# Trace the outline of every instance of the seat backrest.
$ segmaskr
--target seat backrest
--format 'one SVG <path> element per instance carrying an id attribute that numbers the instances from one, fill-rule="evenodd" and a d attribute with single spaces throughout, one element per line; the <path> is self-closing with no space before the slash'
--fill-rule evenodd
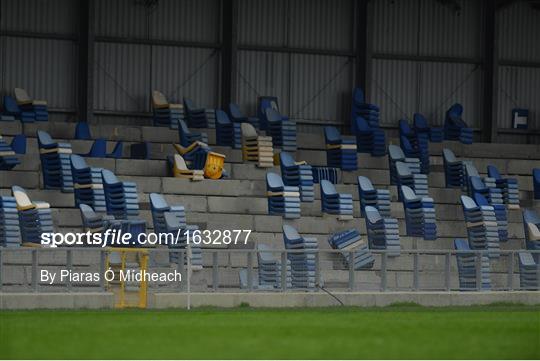
<path id="1" fill-rule="evenodd" d="M 3 98 L 4 110 L 9 113 L 16 114 L 22 113 L 16 101 L 13 97 L 9 96 L 4 96 Z"/>
<path id="2" fill-rule="evenodd" d="M 84 158 L 76 154 L 71 154 L 70 156 L 71 168 L 77 171 L 81 171 L 89 168 L 89 167 L 85 161 Z"/>
<path id="3" fill-rule="evenodd" d="M 175 154 L 174 157 L 174 163 L 176 168 L 180 170 L 188 170 L 188 168 L 183 157 L 179 154 Z"/>
<path id="4" fill-rule="evenodd" d="M 86 122 L 79 122 L 76 124 L 75 135 L 75 139 L 86 140 L 92 140 L 91 135 L 88 123 Z"/>
<path id="5" fill-rule="evenodd" d="M 466 210 L 470 210 L 474 209 L 478 207 L 476 203 L 471 197 L 465 195 L 461 195 L 463 196 L 460 196 L 461 203 L 464 209 Z"/>
<path id="6" fill-rule="evenodd" d="M 528 267 L 536 266 L 535 260 L 530 252 L 519 252 L 518 254 L 520 265 L 525 266 L 530 266 Z"/>
<path id="7" fill-rule="evenodd" d="M 470 162 L 464 162 L 465 168 L 465 169 L 467 176 L 472 177 L 474 176 L 479 177 L 479 175 L 478 171 L 474 165 Z"/>
<path id="8" fill-rule="evenodd" d="M 324 128 L 324 132 L 326 144 L 335 144 L 341 142 L 341 135 L 337 128 L 333 126 L 325 126 Z"/>
<path id="9" fill-rule="evenodd" d="M 393 144 L 390 144 L 388 147 L 389 156 L 393 161 L 397 161 L 404 160 L 405 158 L 405 154 L 404 154 L 402 149 L 398 146 Z"/>
<path id="10" fill-rule="evenodd" d="M 109 170 L 105 169 L 102 169 L 102 179 L 104 184 L 110 185 L 114 185 L 120 183 L 120 182 L 114 173 Z"/>
<path id="11" fill-rule="evenodd" d="M 375 207 L 371 206 L 366 206 L 364 211 L 366 215 L 366 217 L 369 222 L 369 223 L 374 224 L 379 222 L 383 219 L 382 218 L 379 212 Z"/>
<path id="12" fill-rule="evenodd" d="M 361 190 L 364 191 L 370 191 L 374 190 L 374 187 L 371 182 L 370 179 L 364 176 L 358 176 L 357 181 L 358 179 L 358 184 Z"/>
<path id="13" fill-rule="evenodd" d="M 95 220 L 101 218 L 89 205 L 85 204 L 80 204 L 79 207 L 80 212 L 83 219 L 83 224 L 85 220 Z"/>
<path id="14" fill-rule="evenodd" d="M 195 106 L 192 100 L 188 98 L 184 97 L 183 99 L 184 105 L 185 103 L 186 109 L 187 111 L 195 109 Z"/>
<path id="15" fill-rule="evenodd" d="M 406 186 L 401 186 L 401 192 L 406 202 L 407 200 L 408 202 L 418 200 L 419 197 L 418 197 L 410 187 Z"/>
<path id="16" fill-rule="evenodd" d="M 159 107 L 163 107 L 168 105 L 168 102 L 164 94 L 159 91 L 155 90 L 153 90 L 152 93 L 152 101 L 153 105 Z"/>
<path id="17" fill-rule="evenodd" d="M 295 161 L 289 153 L 283 151 L 281 152 L 280 153 L 280 165 L 281 165 L 286 168 L 296 166 Z"/>
<path id="18" fill-rule="evenodd" d="M 233 117 L 235 119 L 240 119 L 245 118 L 245 117 L 240 110 L 239 106 L 237 104 L 233 103 L 229 103 L 229 112 L 232 118 Z"/>
<path id="19" fill-rule="evenodd" d="M 276 259 L 275 254 L 271 252 L 271 248 L 267 245 L 266 244 L 258 243 L 257 246 L 257 256 L 259 261 L 268 262 L 272 262 L 276 261 Z"/>
<path id="20" fill-rule="evenodd" d="M 487 200 L 484 196 L 478 193 L 475 193 L 474 195 L 474 199 L 477 205 L 480 206 L 489 206 L 489 202 Z"/>
<path id="21" fill-rule="evenodd" d="M 269 187 L 274 188 L 284 187 L 284 184 L 282 179 L 279 175 L 275 173 L 270 172 L 266 174 L 266 178 L 267 184 Z"/>
<path id="22" fill-rule="evenodd" d="M 372 130 L 365 118 L 361 117 L 362 116 L 357 116 L 355 119 L 356 124 L 356 128 L 358 131 L 367 132 L 371 131 Z"/>
<path id="23" fill-rule="evenodd" d="M 158 193 L 151 193 L 149 199 L 150 197 L 150 202 L 152 211 L 167 211 L 171 208 L 170 207 L 162 195 Z"/>
<path id="24" fill-rule="evenodd" d="M 452 163 L 457 161 L 457 160 L 453 151 L 447 148 L 444 148 L 443 151 L 443 157 L 445 161 Z"/>
<path id="25" fill-rule="evenodd" d="M 396 169 L 399 177 L 407 176 L 411 176 L 412 174 L 412 173 L 409 167 L 406 163 L 402 162 L 397 162 L 396 165 Z"/>
<path id="26" fill-rule="evenodd" d="M 11 147 L 16 154 L 26 154 L 26 148 L 27 140 L 26 135 L 22 134 L 18 134 L 13 138 L 11 143 Z"/>
<path id="27" fill-rule="evenodd" d="M 51 146 L 57 144 L 47 132 L 40 130 L 37 131 L 37 136 L 39 145 L 44 146 Z"/>
<path id="28" fill-rule="evenodd" d="M 454 246 L 455 250 L 464 251 L 470 250 L 470 247 L 468 241 L 463 239 L 455 239 L 454 242 Z"/>
<path id="29" fill-rule="evenodd" d="M 265 111 L 267 119 L 270 122 L 278 122 L 282 121 L 282 117 L 278 110 L 270 107 L 265 109 Z"/>
<path id="30" fill-rule="evenodd" d="M 536 182 L 540 182 L 540 168 L 536 168 L 534 169 L 533 170 L 533 178 L 535 181 Z"/>
<path id="31" fill-rule="evenodd" d="M 21 104 L 28 103 L 32 102 L 32 99 L 28 94 L 25 89 L 19 88 L 14 88 L 14 94 L 17 101 L 17 103 Z"/>
<path id="32" fill-rule="evenodd" d="M 407 151 L 413 151 L 414 149 L 407 137 L 403 135 L 401 135 L 400 138 L 400 142 L 403 149 Z"/>
<path id="33" fill-rule="evenodd" d="M 247 123 L 242 123 L 241 126 L 242 135 L 246 137 L 256 137 L 258 134 L 256 130 L 251 124 Z"/>
<path id="34" fill-rule="evenodd" d="M 427 121 L 423 115 L 419 113 L 414 113 L 413 118 L 414 123 L 414 127 L 418 129 L 425 129 L 429 128 Z"/>
<path id="35" fill-rule="evenodd" d="M 116 158 L 118 158 L 117 159 L 122 157 L 123 149 L 123 143 L 122 141 L 118 141 L 115 145 L 112 152 L 109 155 L 109 157 Z M 142 159 L 148 159 L 148 154 L 149 144 L 146 142 L 140 143 L 143 148 L 144 148 L 144 158 Z"/>
<path id="36" fill-rule="evenodd" d="M 413 133 L 413 132 L 407 120 L 405 119 L 400 119 L 399 122 L 399 128 L 400 134 L 405 135 L 412 135 Z"/>
<path id="37" fill-rule="evenodd" d="M 102 138 L 100 138 L 95 140 L 90 150 L 89 155 L 89 156 L 94 157 L 105 157 L 106 155 L 106 140 Z"/>
<path id="38" fill-rule="evenodd" d="M 16 186 L 12 186 L 12 192 L 16 202 L 18 208 L 28 208 L 32 206 L 33 204 L 26 192 L 22 187 Z"/>
<path id="39" fill-rule="evenodd" d="M 335 184 L 333 184 L 327 180 L 324 180 L 324 179 L 320 181 L 321 194 L 327 196 L 333 195 L 337 194 L 337 191 L 334 185 Z"/>
<path id="40" fill-rule="evenodd" d="M 283 236 L 285 244 L 291 243 L 295 243 L 301 241 L 303 238 L 293 226 L 284 224 L 282 227 L 283 232 Z"/>
<path id="41" fill-rule="evenodd" d="M 216 109 L 215 112 L 216 122 L 221 125 L 227 125 L 231 124 L 231 122 L 228 116 L 224 111 L 220 109 Z"/>
<path id="42" fill-rule="evenodd" d="M 524 209 L 523 212 L 523 219 L 525 223 L 531 223 L 540 226 L 540 216 L 536 214 L 536 212 L 531 209 Z"/>
<path id="43" fill-rule="evenodd" d="M 472 187 L 474 191 L 488 191 L 488 188 L 487 188 L 482 180 L 479 176 L 472 176 L 469 178 Z"/>
<path id="44" fill-rule="evenodd" d="M 488 177 L 490 177 L 499 180 L 497 179 L 502 179 L 501 175 L 498 170 L 494 165 L 488 165 L 487 167 Z"/>

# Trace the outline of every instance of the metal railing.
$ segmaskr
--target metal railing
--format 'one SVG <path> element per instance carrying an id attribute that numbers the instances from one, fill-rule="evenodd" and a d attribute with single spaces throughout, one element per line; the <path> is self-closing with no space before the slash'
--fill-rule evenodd
<path id="1" fill-rule="evenodd" d="M 211 281 L 199 287 L 200 292 L 238 291 L 253 292 L 276 291 L 280 292 L 306 290 L 287 287 L 287 267 L 281 267 L 281 279 L 277 287 L 271 290 L 259 288 L 255 281 L 257 273 L 257 253 L 272 253 L 282 265 L 287 264 L 288 254 L 306 254 L 310 253 L 315 255 L 315 280 L 316 288 L 325 287 L 342 291 L 481 291 L 487 290 L 482 287 L 482 257 L 487 256 L 494 251 L 482 250 L 459 251 L 455 250 L 401 250 L 399 256 L 391 257 L 388 250 L 371 250 L 375 261 L 372 268 L 356 270 L 352 261 L 345 266 L 346 255 L 353 261 L 356 250 L 343 251 L 331 249 L 309 250 L 288 250 L 282 249 L 268 250 L 246 249 L 203 249 L 203 270 L 190 272 L 190 277 L 198 272 L 203 272 L 211 276 Z M 54 285 L 54 289 L 40 281 L 40 270 L 58 266 L 72 273 L 77 268 L 93 267 L 101 276 L 99 281 L 90 284 L 96 290 L 106 290 L 105 272 L 107 256 L 115 252 L 114 248 L 0 248 L 0 292 L 75 292 L 89 288 L 80 282 L 68 281 Z M 506 291 L 518 291 L 522 289 L 519 283 L 519 266 L 518 253 L 529 252 L 540 259 L 540 251 L 526 250 L 498 250 L 498 257 L 490 257 L 490 272 L 491 286 L 489 290 Z M 187 251 L 184 249 L 149 248 L 150 270 L 160 268 L 175 270 L 182 275 L 182 282 L 173 284 L 151 285 L 151 290 L 155 292 L 186 292 L 185 279 L 188 274 L 186 264 Z M 459 274 L 456 260 L 459 255 L 474 256 L 476 286 L 471 288 L 459 288 Z M 325 272 L 344 272 L 339 280 L 325 280 L 323 276 Z M 168 257 L 174 253 L 182 262 L 172 263 L 152 260 L 161 257 Z M 241 288 L 238 273 L 243 268 L 247 273 L 247 287 Z M 85 261 L 75 265 L 74 256 L 87 256 L 93 253 L 93 261 Z M 223 275 L 237 272 L 237 283 L 222 280 Z M 540 282 L 540 267 L 536 265 L 536 291 Z M 375 276 L 376 282 L 365 281 L 368 274 Z M 232 264 L 231 257 L 236 257 L 236 264 Z M 422 281 L 428 281 L 432 285 L 425 286 Z M 395 281 L 389 285 L 389 276 Z M 332 265 L 322 266 L 324 261 Z M 23 278 L 20 282 L 12 279 Z M 406 281 L 399 281 L 402 277 Z M 523 290 L 532 290 L 528 287 Z"/>

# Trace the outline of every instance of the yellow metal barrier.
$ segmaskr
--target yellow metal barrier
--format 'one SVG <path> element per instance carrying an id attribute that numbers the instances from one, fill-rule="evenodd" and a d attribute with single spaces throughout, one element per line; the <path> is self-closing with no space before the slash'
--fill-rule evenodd
<path id="1" fill-rule="evenodd" d="M 148 268 L 148 249 L 122 248 L 110 248 L 107 254 L 106 265 L 106 272 L 113 271 L 114 275 L 114 279 L 107 282 L 107 289 L 115 294 L 115 308 L 147 308 L 147 295 L 148 285 L 144 275 Z M 134 277 L 134 272 L 140 272 L 141 278 L 137 287 L 133 285 L 134 281 L 126 278 Z M 111 263 L 111 254 L 118 253 L 120 257 L 120 263 Z"/>

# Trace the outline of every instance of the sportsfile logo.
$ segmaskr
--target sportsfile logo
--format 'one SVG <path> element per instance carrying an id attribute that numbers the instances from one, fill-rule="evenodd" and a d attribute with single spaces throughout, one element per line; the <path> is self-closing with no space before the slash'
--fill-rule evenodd
<path id="1" fill-rule="evenodd" d="M 175 232 L 163 232 L 157 233 L 153 232 L 137 233 L 126 232 L 120 229 L 107 229 L 106 231 L 93 233 L 89 231 L 85 232 L 49 233 L 45 233 L 41 234 L 41 245 L 52 247 L 67 246 L 97 246 L 101 247 L 138 245 L 143 246 L 168 245 L 174 245 L 186 243 L 196 245 L 228 245 L 247 244 L 252 230 L 186 230 L 180 229 Z"/>

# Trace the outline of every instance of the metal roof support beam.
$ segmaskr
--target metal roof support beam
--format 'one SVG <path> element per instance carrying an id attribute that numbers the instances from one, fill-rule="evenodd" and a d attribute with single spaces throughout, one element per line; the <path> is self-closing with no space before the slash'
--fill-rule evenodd
<path id="1" fill-rule="evenodd" d="M 372 30 L 372 25 L 371 16 L 369 16 L 370 7 L 369 4 L 369 0 L 355 0 L 355 34 L 354 39 L 356 39 L 355 54 L 355 85 L 363 89 L 367 99 L 369 99 L 370 85 L 372 65 L 372 45 L 371 40 Z"/>
<path id="2" fill-rule="evenodd" d="M 497 3 L 491 0 L 483 0 L 484 12 L 485 16 L 484 23 L 484 86 L 483 109 L 482 140 L 485 142 L 497 142 L 497 119 L 498 97 L 498 66 L 497 31 L 496 17 Z"/>
<path id="3" fill-rule="evenodd" d="M 79 0 L 79 43 L 78 66 L 78 120 L 90 122 L 93 118 L 94 72 L 94 44 L 95 30 L 94 32 L 95 14 L 94 0 Z"/>
<path id="4" fill-rule="evenodd" d="M 227 109 L 229 103 L 236 101 L 237 84 L 238 40 L 238 10 L 238 0 L 223 0 L 222 5 L 222 41 L 221 66 L 221 108 Z"/>

